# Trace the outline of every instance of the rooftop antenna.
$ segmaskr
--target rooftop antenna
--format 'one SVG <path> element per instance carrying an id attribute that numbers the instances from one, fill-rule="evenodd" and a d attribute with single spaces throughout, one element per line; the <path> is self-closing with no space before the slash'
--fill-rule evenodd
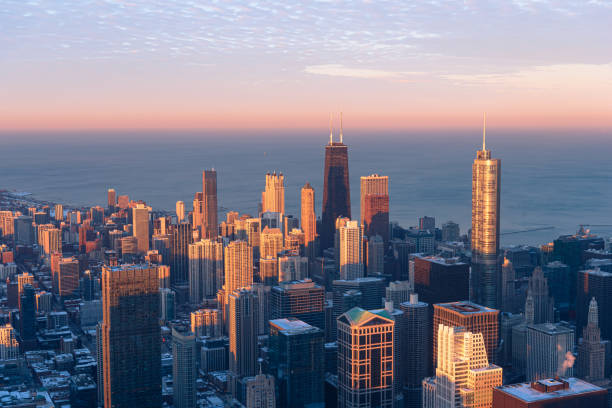
<path id="1" fill-rule="evenodd" d="M 343 127 L 342 112 L 340 112 L 341 125 L 340 134 L 340 143 L 343 143 Z"/>
<path id="2" fill-rule="evenodd" d="M 483 145 L 482 150 L 485 151 L 486 149 L 486 113 L 487 112 L 483 113 Z"/>

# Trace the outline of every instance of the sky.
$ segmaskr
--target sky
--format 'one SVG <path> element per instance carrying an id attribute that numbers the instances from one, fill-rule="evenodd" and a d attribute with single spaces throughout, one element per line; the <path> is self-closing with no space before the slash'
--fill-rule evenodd
<path id="1" fill-rule="evenodd" d="M 469 128 L 479 126 L 486 110 L 489 127 L 612 129 L 612 0 L 533 0 L 305 1 L 229 1 L 1 0 L 0 9 L 0 130 L 170 129 L 326 129 L 330 113 L 344 112 L 344 128 L 371 129 Z"/>

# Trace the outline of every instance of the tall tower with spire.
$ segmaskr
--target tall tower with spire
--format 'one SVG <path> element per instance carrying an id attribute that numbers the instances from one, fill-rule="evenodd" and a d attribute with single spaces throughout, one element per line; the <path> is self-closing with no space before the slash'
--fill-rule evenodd
<path id="1" fill-rule="evenodd" d="M 321 229 L 320 233 L 322 250 L 332 247 L 334 245 L 335 223 L 336 219 L 341 216 L 351 218 L 351 213 L 348 161 L 348 148 L 343 142 L 342 118 L 341 121 L 340 142 L 333 142 L 333 128 L 330 116 L 330 140 L 325 149 L 324 188 Z"/>
<path id="2" fill-rule="evenodd" d="M 533 303 L 533 319 L 532 324 L 551 323 L 554 321 L 554 299 L 549 294 L 548 282 L 540 267 L 536 267 L 534 270 L 532 275 L 529 279 L 527 293 L 527 297 L 531 296 Z"/>
<path id="3" fill-rule="evenodd" d="M 590 382 L 601 380 L 605 377 L 605 356 L 606 350 L 605 343 L 601 341 L 601 335 L 598 322 L 598 305 L 596 299 L 592 298 L 589 305 L 588 318 L 588 322 L 583 331 L 583 337 L 578 345 L 577 372 L 577 376 L 582 379 L 586 380 Z"/>
<path id="4" fill-rule="evenodd" d="M 501 160 L 491 158 L 491 151 L 486 149 L 486 117 L 483 117 L 483 135 L 482 150 L 477 151 L 476 157 L 473 163 L 472 190 L 472 221 L 471 240 L 472 262 L 471 284 L 474 302 L 488 307 L 497 308 L 497 300 L 501 297 L 497 293 L 501 286 L 499 281 L 501 276 L 498 256 L 499 252 L 500 198 L 501 172 Z"/>

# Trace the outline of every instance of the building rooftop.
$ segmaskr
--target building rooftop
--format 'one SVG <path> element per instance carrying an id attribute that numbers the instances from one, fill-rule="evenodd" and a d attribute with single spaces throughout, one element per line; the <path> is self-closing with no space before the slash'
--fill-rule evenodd
<path id="1" fill-rule="evenodd" d="M 279 330 L 288 335 L 294 334 L 298 334 L 313 331 L 320 331 L 320 329 L 316 328 L 301 320 L 294 318 L 282 318 L 278 319 L 270 320 L 270 324 L 278 328 Z"/>
<path id="2" fill-rule="evenodd" d="M 539 331 L 548 334 L 562 334 L 574 332 L 571 328 L 562 323 L 543 323 L 541 324 L 529 325 L 528 328 L 530 329 Z"/>
<path id="3" fill-rule="evenodd" d="M 377 316 L 387 320 L 393 321 L 393 318 L 387 309 L 365 310 L 359 307 L 354 307 L 345 313 L 340 317 L 345 316 L 349 321 L 351 323 L 359 325 Z"/>
<path id="4" fill-rule="evenodd" d="M 591 275 L 603 277 L 612 277 L 612 273 L 604 271 L 598 268 L 595 269 L 585 270 L 579 272 L 585 273 Z"/>
<path id="5" fill-rule="evenodd" d="M 456 302 L 435 304 L 434 306 L 436 307 L 448 309 L 459 313 L 463 315 L 469 315 L 483 313 L 499 313 L 499 311 L 495 309 L 490 308 L 468 301 L 460 301 Z"/>
<path id="6" fill-rule="evenodd" d="M 427 261 L 445 266 L 454 265 L 466 265 L 465 263 L 460 261 L 458 257 L 446 258 L 435 256 L 418 256 L 415 258 L 419 258 Z"/>
<path id="7" fill-rule="evenodd" d="M 502 392 L 511 395 L 525 402 L 533 402 L 559 398 L 575 395 L 601 391 L 606 391 L 597 386 L 576 378 L 564 378 L 562 379 L 547 379 L 541 380 L 531 383 L 523 383 L 501 386 L 496 389 Z"/>

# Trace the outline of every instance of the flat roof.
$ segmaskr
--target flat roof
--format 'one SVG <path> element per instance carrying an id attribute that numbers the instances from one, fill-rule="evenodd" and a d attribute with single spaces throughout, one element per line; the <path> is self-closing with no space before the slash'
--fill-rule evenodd
<path id="1" fill-rule="evenodd" d="M 513 396 L 525 402 L 533 402 L 572 396 L 599 391 L 604 391 L 604 389 L 592 384 L 576 378 L 563 378 L 570 386 L 565 389 L 559 389 L 554 391 L 544 392 L 538 390 L 531 387 L 531 383 L 523 383 L 508 385 L 497 387 L 499 391 Z M 537 381 L 548 387 L 562 384 L 562 382 L 556 379 L 545 379 Z"/>
<path id="2" fill-rule="evenodd" d="M 294 334 L 303 333 L 311 331 L 317 331 L 321 330 L 301 320 L 294 318 L 281 318 L 268 321 L 273 325 L 286 334 Z"/>
<path id="3" fill-rule="evenodd" d="M 499 313 L 499 310 L 490 308 L 468 301 L 460 301 L 456 302 L 444 303 L 435 304 L 434 307 L 437 307 L 451 310 L 459 313 L 463 315 L 469 315 L 481 313 Z"/>
<path id="4" fill-rule="evenodd" d="M 466 263 L 462 262 L 461 262 L 459 257 L 445 258 L 437 256 L 416 256 L 416 259 L 417 258 L 429 261 L 433 263 L 439 264 L 444 266 L 461 265 L 466 265 Z"/>

